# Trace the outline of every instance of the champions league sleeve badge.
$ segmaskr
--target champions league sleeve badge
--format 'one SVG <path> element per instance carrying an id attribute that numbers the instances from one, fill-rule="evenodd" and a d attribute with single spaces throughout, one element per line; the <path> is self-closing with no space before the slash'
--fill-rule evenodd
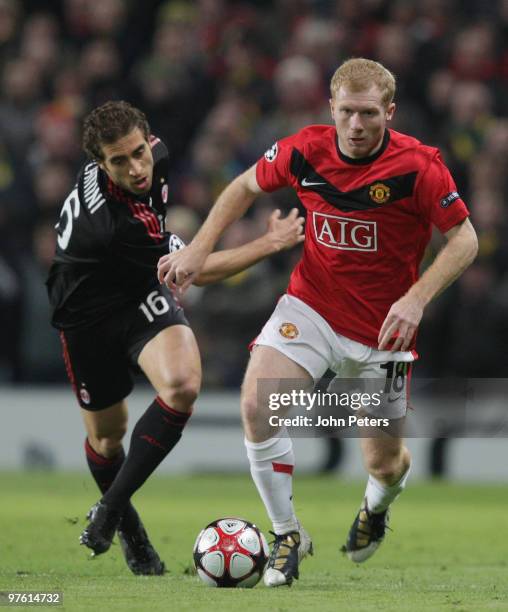
<path id="1" fill-rule="evenodd" d="M 278 144 L 276 143 L 264 153 L 264 156 L 267 161 L 271 163 L 272 162 L 276 159 L 278 152 Z"/>
<path id="2" fill-rule="evenodd" d="M 169 239 L 169 253 L 172 253 L 177 251 L 181 249 L 186 246 L 184 242 L 180 237 L 175 234 L 171 234 L 171 235 Z"/>

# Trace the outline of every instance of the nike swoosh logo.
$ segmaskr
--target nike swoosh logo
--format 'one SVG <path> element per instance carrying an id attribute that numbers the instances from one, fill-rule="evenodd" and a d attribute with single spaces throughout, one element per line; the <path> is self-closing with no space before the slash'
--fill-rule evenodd
<path id="1" fill-rule="evenodd" d="M 311 182 L 307 181 L 307 178 L 303 178 L 301 182 L 301 186 L 305 187 L 312 186 L 320 185 L 324 185 L 327 183 L 321 182 Z"/>
<path id="2" fill-rule="evenodd" d="M 397 401 L 401 398 L 401 395 L 398 396 L 394 398 L 388 398 L 388 402 L 389 404 L 393 403 Z"/>

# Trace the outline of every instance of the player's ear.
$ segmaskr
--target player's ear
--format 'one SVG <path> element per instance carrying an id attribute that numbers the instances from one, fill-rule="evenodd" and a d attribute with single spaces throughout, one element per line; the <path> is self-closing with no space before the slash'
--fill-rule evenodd
<path id="1" fill-rule="evenodd" d="M 329 100 L 330 108 L 332 119 L 334 118 L 334 102 L 333 98 L 330 98 Z"/>
<path id="2" fill-rule="evenodd" d="M 394 102 L 393 102 L 389 104 L 386 110 L 386 120 L 389 121 L 391 120 L 393 116 L 396 109 L 396 106 Z"/>

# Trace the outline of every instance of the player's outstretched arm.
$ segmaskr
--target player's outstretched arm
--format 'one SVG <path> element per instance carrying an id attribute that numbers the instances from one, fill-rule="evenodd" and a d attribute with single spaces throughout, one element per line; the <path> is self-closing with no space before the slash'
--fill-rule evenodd
<path id="1" fill-rule="evenodd" d="M 243 216 L 257 195 L 262 191 L 257 183 L 255 164 L 252 167 L 232 181 L 219 196 L 208 217 L 190 244 L 186 247 L 174 253 L 164 256 L 159 262 L 158 278 L 160 282 L 164 282 L 171 288 L 176 287 L 182 294 L 192 284 L 201 271 L 207 258 L 225 229 L 233 222 Z M 164 275 L 160 270 L 163 265 Z"/>
<path id="2" fill-rule="evenodd" d="M 273 254 L 290 248 L 304 241 L 305 236 L 303 232 L 304 218 L 298 215 L 298 208 L 293 208 L 286 218 L 281 218 L 281 211 L 277 209 L 270 216 L 266 233 L 259 238 L 237 248 L 214 252 L 208 256 L 201 272 L 193 283 L 200 286 L 220 281 L 242 271 L 263 259 Z M 164 263 L 161 269 L 164 273 Z"/>
<path id="3" fill-rule="evenodd" d="M 404 296 L 392 305 L 378 335 L 379 350 L 386 349 L 396 332 L 397 337 L 391 349 L 392 351 L 407 350 L 421 320 L 425 306 L 459 277 L 475 258 L 478 251 L 478 244 L 476 232 L 467 217 L 463 222 L 455 226 L 445 234 L 447 242 L 436 258 L 422 276 L 410 289 Z"/>

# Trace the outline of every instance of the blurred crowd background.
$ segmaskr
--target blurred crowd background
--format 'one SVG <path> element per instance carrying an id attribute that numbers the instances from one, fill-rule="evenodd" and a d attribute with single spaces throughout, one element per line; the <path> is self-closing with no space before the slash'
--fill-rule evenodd
<path id="1" fill-rule="evenodd" d="M 154 132 L 167 143 L 171 156 L 169 229 L 190 241 L 220 190 L 278 139 L 310 123 L 331 123 L 328 107 L 328 83 L 339 62 L 354 55 L 379 60 L 398 76 L 397 111 L 392 126 L 440 148 L 470 209 L 480 240 L 479 258 L 452 288 L 428 307 L 419 335 L 420 376 L 506 377 L 508 337 L 508 118 L 508 0 L 273 0 L 269 2 L 213 0 L 99 0 L 0 0 L 0 381 L 16 383 L 65 381 L 57 332 L 51 328 L 44 281 L 55 249 L 54 225 L 84 157 L 80 149 L 81 121 L 90 109 L 110 99 L 125 99 L 145 110 Z M 287 283 L 289 270 L 300 255 L 297 250 L 274 257 L 218 285 L 193 289 L 186 298 L 186 309 L 201 346 L 206 387 L 238 387 L 248 355 L 247 345 L 260 329 Z M 289 209 L 298 202 L 289 190 L 261 198 L 247 216 L 226 233 L 220 248 L 234 247 L 263 233 L 271 208 Z M 441 246 L 437 235 L 429 249 L 428 262 Z"/>

